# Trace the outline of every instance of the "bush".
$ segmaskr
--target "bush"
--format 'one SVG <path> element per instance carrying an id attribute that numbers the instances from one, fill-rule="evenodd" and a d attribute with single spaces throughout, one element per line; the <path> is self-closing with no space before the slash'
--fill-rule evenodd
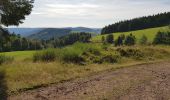
<path id="1" fill-rule="evenodd" d="M 12 57 L 7 56 L 3 55 L 0 55 L 0 65 L 4 63 L 8 63 L 13 61 L 15 59 Z"/>
<path id="2" fill-rule="evenodd" d="M 125 40 L 125 45 L 126 45 L 130 46 L 135 45 L 136 41 L 136 37 L 131 34 L 127 36 Z"/>
<path id="3" fill-rule="evenodd" d="M 144 51 L 143 53 L 140 49 L 134 48 L 118 48 L 117 50 L 120 54 L 121 56 L 126 57 L 132 57 L 136 59 L 140 59 L 144 57 L 145 53 L 144 55 Z"/>
<path id="4" fill-rule="evenodd" d="M 61 60 L 66 62 L 79 63 L 83 61 L 84 61 L 82 57 L 81 58 L 81 54 L 84 53 L 80 50 L 82 49 L 76 49 L 73 47 L 66 47 L 68 48 L 64 48 L 61 50 L 60 51 L 58 56 L 60 59 Z"/>
<path id="5" fill-rule="evenodd" d="M 105 37 L 103 35 L 101 40 L 104 44 L 105 42 Z"/>
<path id="6" fill-rule="evenodd" d="M 102 59 L 101 57 L 101 62 L 112 63 L 116 63 L 120 61 L 121 57 L 121 55 L 119 53 L 115 52 L 111 52 L 109 53 L 110 52 L 103 54 Z"/>
<path id="7" fill-rule="evenodd" d="M 158 32 L 155 38 L 153 43 L 156 44 L 163 44 L 170 45 L 170 32 Z"/>
<path id="8" fill-rule="evenodd" d="M 47 49 L 47 50 L 36 52 L 33 56 L 33 60 L 34 62 L 41 61 L 48 62 L 55 61 L 56 57 L 56 50 L 52 49 Z"/>
<path id="9" fill-rule="evenodd" d="M 123 44 L 124 38 L 125 40 L 125 35 L 123 34 L 119 36 L 115 42 L 115 46 L 122 46 Z"/>
<path id="10" fill-rule="evenodd" d="M 146 44 L 147 44 L 148 40 L 146 36 L 144 35 L 143 35 L 140 40 L 140 44 L 143 44 L 141 45 Z"/>
<path id="11" fill-rule="evenodd" d="M 112 44 L 114 41 L 114 36 L 112 34 L 108 34 L 110 35 L 107 35 L 106 40 L 106 42 Z"/>

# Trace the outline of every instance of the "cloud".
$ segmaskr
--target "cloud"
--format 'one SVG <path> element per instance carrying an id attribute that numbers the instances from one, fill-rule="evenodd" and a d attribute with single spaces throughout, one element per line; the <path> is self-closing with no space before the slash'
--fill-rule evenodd
<path id="1" fill-rule="evenodd" d="M 32 13 L 27 19 L 23 25 L 20 26 L 24 27 L 28 26 L 41 27 L 50 27 L 79 26 L 98 27 L 102 27 L 108 24 L 111 24 L 118 21 L 122 20 L 129 19 L 141 16 L 145 16 L 159 13 L 161 12 L 170 11 L 170 0 L 35 0 L 35 3 L 34 8 Z"/>

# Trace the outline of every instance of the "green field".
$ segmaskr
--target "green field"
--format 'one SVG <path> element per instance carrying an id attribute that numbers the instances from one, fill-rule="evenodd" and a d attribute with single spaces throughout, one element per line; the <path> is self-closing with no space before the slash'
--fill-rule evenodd
<path id="1" fill-rule="evenodd" d="M 92 43 L 76 43 L 73 45 L 63 48 L 52 49 L 58 52 L 57 57 L 58 57 L 55 61 L 47 62 L 40 61 L 36 62 L 33 61 L 33 55 L 38 51 L 22 51 L 10 52 L 0 53 L 2 55 L 13 57 L 15 59 L 11 62 L 0 64 L 0 88 L 5 91 L 0 91 L 0 96 L 3 95 L 1 92 L 9 94 L 16 93 L 27 90 L 32 89 L 46 85 L 55 84 L 62 81 L 85 77 L 102 71 L 109 70 L 114 70 L 119 68 L 126 67 L 133 65 L 152 62 L 163 60 L 170 60 L 170 46 L 160 45 L 155 46 L 141 45 L 129 46 L 115 47 L 112 45 L 107 45 L 109 44 L 104 45 L 100 43 L 93 43 L 102 40 L 101 39 L 101 35 L 92 38 Z M 138 41 L 144 33 L 148 38 L 151 43 L 156 33 L 160 30 L 166 30 L 168 27 L 161 27 L 159 28 L 155 28 L 130 32 L 121 33 L 126 35 L 131 33 L 135 35 Z M 59 57 L 75 58 L 76 55 L 81 56 L 88 61 L 83 65 L 77 64 L 73 62 L 60 61 Z M 126 56 L 121 55 L 121 51 L 125 52 L 130 54 Z M 116 39 L 120 33 L 116 33 L 114 35 Z M 111 62 L 105 62 L 105 59 L 111 60 Z M 102 59 L 103 63 L 94 63 L 96 62 L 100 62 Z M 117 61 L 113 61 L 116 59 L 120 57 Z M 75 60 L 74 58 L 70 60 Z"/>
<path id="2" fill-rule="evenodd" d="M 168 29 L 167 25 L 166 27 L 162 27 L 154 28 L 147 29 L 135 31 L 125 32 L 113 33 L 115 39 L 117 39 L 119 35 L 123 34 L 128 35 L 132 33 L 134 36 L 135 34 L 135 36 L 137 40 L 138 43 L 140 39 L 143 35 L 147 36 L 148 40 L 148 42 L 152 43 L 154 38 L 155 38 L 155 34 L 156 35 L 158 31 L 163 31 L 168 30 Z M 92 38 L 91 40 L 94 42 L 101 42 L 101 40 L 102 36 L 106 36 L 108 35 L 99 35 L 97 36 Z"/>
<path id="3" fill-rule="evenodd" d="M 102 71 L 112 69 L 114 70 L 118 68 L 126 67 L 132 65 L 144 63 L 147 63 L 148 61 L 147 59 L 150 59 L 149 62 L 161 60 L 164 60 L 168 58 L 170 53 L 170 47 L 168 46 L 156 46 L 152 47 L 148 46 L 142 47 L 144 46 L 137 46 L 133 47 L 122 47 L 125 48 L 136 48 L 136 50 L 146 51 L 155 53 L 153 54 L 156 56 L 152 58 L 148 57 L 147 58 L 143 60 L 136 60 L 133 58 L 123 58 L 120 62 L 112 64 L 111 63 L 97 64 L 93 63 L 84 65 L 85 66 L 81 65 L 72 63 L 65 63 L 55 60 L 57 61 L 49 62 L 33 62 L 32 58 L 35 51 L 22 51 L 12 52 L 0 53 L 5 55 L 14 57 L 14 61 L 9 63 L 7 63 L 0 65 L 0 71 L 1 81 L 0 88 L 2 88 L 6 87 L 8 89 L 5 89 L 7 93 L 7 94 L 16 93 L 20 91 L 26 90 L 29 89 L 34 89 L 42 86 L 60 82 L 66 80 L 74 79 L 75 78 L 84 77 Z M 114 47 L 110 45 L 108 51 L 104 51 L 104 49 L 103 48 L 101 52 L 107 53 L 110 54 L 110 53 L 115 51 L 116 47 Z M 97 44 L 98 47 L 102 46 L 101 44 L 99 45 Z M 90 45 L 94 45 L 96 44 L 92 44 Z M 100 57 L 99 55 L 97 58 Z"/>
<path id="4" fill-rule="evenodd" d="M 1 54 L 5 54 L 7 56 L 11 56 L 15 58 L 15 61 L 19 61 L 28 59 L 32 57 L 34 52 L 36 51 L 16 51 L 14 52 L 10 52 L 0 53 Z"/>

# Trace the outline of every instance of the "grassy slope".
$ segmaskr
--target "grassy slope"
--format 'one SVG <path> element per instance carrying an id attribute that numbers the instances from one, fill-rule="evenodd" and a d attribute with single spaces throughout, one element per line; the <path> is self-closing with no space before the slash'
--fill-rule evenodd
<path id="1" fill-rule="evenodd" d="M 67 80 L 79 77 L 82 77 L 93 74 L 97 72 L 103 71 L 109 69 L 115 69 L 125 67 L 129 65 L 133 65 L 142 63 L 146 63 L 146 61 L 136 61 L 129 59 L 124 59 L 126 60 L 116 64 L 89 64 L 85 66 L 81 66 L 73 64 L 65 64 L 55 61 L 57 62 L 45 63 L 40 62 L 38 63 L 33 63 L 31 60 L 32 56 L 35 51 L 19 51 L 15 52 L 8 52 L 4 54 L 8 56 L 12 56 L 15 58 L 14 62 L 7 64 L 0 65 L 0 75 L 3 76 L 0 80 L 1 83 L 5 84 L 8 89 L 7 90 L 8 93 L 15 92 L 25 89 L 35 88 L 36 86 L 40 86 L 44 84 L 47 85 L 54 83 L 60 82 L 64 80 Z M 137 39 L 139 40 L 142 35 L 144 34 L 148 37 L 149 41 L 152 41 L 156 33 L 161 29 L 163 29 L 167 27 L 162 27 L 160 28 L 155 28 L 137 31 L 132 32 L 132 33 L 136 35 Z M 157 46 L 157 48 L 162 48 L 168 50 L 170 53 L 170 47 L 168 46 Z M 101 40 L 101 36 L 97 36 L 92 39 L 95 43 L 95 41 L 99 41 Z M 117 33 L 113 36 L 117 37 L 121 33 Z M 127 34 L 131 33 L 131 32 L 126 32 L 123 34 Z M 2 88 L 1 85 L 0 88 Z"/>
<path id="2" fill-rule="evenodd" d="M 161 30 L 167 30 L 168 29 L 167 25 L 166 27 L 163 27 L 153 28 L 141 30 L 128 32 L 117 33 L 113 33 L 115 38 L 116 39 L 120 34 L 124 34 L 127 35 L 131 33 L 136 36 L 137 40 L 138 43 L 140 39 L 143 35 L 146 35 L 148 38 L 148 42 L 152 42 L 157 32 Z M 105 35 L 99 35 L 97 36 L 92 38 L 92 41 L 95 42 L 101 42 L 101 37 L 103 36 L 107 36 Z"/>
<path id="3" fill-rule="evenodd" d="M 1 77 L 0 81 L 2 82 L 8 87 L 7 91 L 9 92 L 7 93 L 16 92 L 25 89 L 32 89 L 36 88 L 36 86 L 48 85 L 52 83 L 55 83 L 60 82 L 64 80 L 67 80 L 75 78 L 87 76 L 95 73 L 98 72 L 110 69 L 115 69 L 137 64 L 146 63 L 146 61 L 136 61 L 129 59 L 124 59 L 126 60 L 116 64 L 89 64 L 85 66 L 83 66 L 72 64 L 64 64 L 57 61 L 56 62 L 46 63 L 41 62 L 37 63 L 33 63 L 30 59 L 35 51 L 20 51 L 16 52 L 12 52 L 4 53 L 7 55 L 12 56 L 17 59 L 13 62 L 8 64 L 0 65 L 0 73 L 4 73 L 3 82 Z M 170 47 L 168 46 L 158 46 L 154 48 L 162 48 L 169 51 L 170 53 Z"/>
<path id="4" fill-rule="evenodd" d="M 10 52 L 0 53 L 1 54 L 5 54 L 7 56 L 11 56 L 15 58 L 15 62 L 17 60 L 18 61 L 25 60 L 32 57 L 34 52 L 36 51 L 16 51 L 14 52 Z"/>

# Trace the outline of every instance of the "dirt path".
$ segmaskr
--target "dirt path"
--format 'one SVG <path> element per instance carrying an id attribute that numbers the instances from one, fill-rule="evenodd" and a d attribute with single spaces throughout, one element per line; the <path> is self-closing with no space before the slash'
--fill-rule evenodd
<path id="1" fill-rule="evenodd" d="M 83 79 L 79 79 L 72 81 L 62 83 L 48 87 L 41 88 L 36 90 L 28 91 L 17 96 L 13 96 L 9 97 L 9 100 L 170 100 L 170 62 L 163 62 L 165 63 L 160 63 L 141 65 L 136 66 L 117 70 L 115 71 L 108 71 Z"/>

